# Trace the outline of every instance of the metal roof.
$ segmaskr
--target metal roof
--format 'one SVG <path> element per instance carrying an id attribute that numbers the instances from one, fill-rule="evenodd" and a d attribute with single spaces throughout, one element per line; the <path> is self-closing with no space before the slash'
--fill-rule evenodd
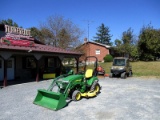
<path id="1" fill-rule="evenodd" d="M 86 42 L 85 42 L 81 45 L 77 47 L 79 47 L 84 45 L 88 43 L 90 43 L 102 46 L 108 49 L 112 48 L 111 47 L 111 46 L 104 44 L 93 41 L 88 41 Z"/>
<path id="2" fill-rule="evenodd" d="M 1 43 L 0 44 L 0 50 L 7 50 L 16 51 L 20 51 L 35 52 L 39 52 L 52 53 L 67 54 L 78 55 L 82 55 L 80 54 L 82 53 L 78 52 L 67 50 L 60 48 L 47 45 L 38 44 L 34 43 L 36 44 L 33 46 L 22 46 L 12 45 L 8 45 Z"/>

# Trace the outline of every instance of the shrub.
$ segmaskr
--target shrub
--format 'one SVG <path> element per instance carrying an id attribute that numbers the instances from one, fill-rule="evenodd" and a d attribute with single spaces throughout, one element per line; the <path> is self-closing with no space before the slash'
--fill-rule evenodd
<path id="1" fill-rule="evenodd" d="M 107 55 L 103 58 L 104 60 L 104 62 L 112 62 L 113 61 L 113 57 L 111 55 Z"/>

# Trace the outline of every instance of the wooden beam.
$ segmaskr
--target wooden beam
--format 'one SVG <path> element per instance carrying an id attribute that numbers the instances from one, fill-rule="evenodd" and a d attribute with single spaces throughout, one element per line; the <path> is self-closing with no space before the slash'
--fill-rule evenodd
<path id="1" fill-rule="evenodd" d="M 6 87 L 7 85 L 7 60 L 4 60 L 4 75 L 3 86 Z"/>
<path id="2" fill-rule="evenodd" d="M 36 74 L 36 82 L 39 82 L 39 62 L 42 57 L 42 54 L 36 54 L 35 52 L 34 56 L 36 59 L 36 69 L 37 73 Z"/>
<path id="3" fill-rule="evenodd" d="M 36 78 L 36 82 L 39 82 L 39 60 L 36 60 L 36 70 L 37 68 L 36 72 L 37 70 Z"/>
<path id="4" fill-rule="evenodd" d="M 80 72 L 79 71 L 79 57 L 75 57 L 76 61 L 76 73 Z"/>

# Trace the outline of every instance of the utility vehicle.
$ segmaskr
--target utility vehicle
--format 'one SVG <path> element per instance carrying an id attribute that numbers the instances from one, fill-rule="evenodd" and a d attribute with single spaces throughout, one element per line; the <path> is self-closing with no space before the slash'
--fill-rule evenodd
<path id="1" fill-rule="evenodd" d="M 124 79 L 128 76 L 128 77 L 132 76 L 132 68 L 130 64 L 129 59 L 124 57 L 115 57 L 113 60 L 113 64 L 111 68 L 109 77 L 111 78 L 117 76 L 119 76 Z"/>

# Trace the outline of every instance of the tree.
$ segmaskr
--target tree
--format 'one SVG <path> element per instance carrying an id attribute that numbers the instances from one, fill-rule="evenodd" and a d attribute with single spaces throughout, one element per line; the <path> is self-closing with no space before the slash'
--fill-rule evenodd
<path id="1" fill-rule="evenodd" d="M 34 27 L 30 27 L 32 28 L 29 28 L 31 32 L 31 36 L 39 40 L 41 36 L 41 32 L 38 28 Z"/>
<path id="2" fill-rule="evenodd" d="M 6 19 L 8 20 L 0 20 L 0 24 L 3 24 L 13 26 L 18 27 L 18 24 L 11 19 Z"/>
<path id="3" fill-rule="evenodd" d="M 136 61 L 139 60 L 139 54 L 137 45 L 133 45 L 131 46 L 130 59 L 132 59 L 132 61 Z"/>
<path id="4" fill-rule="evenodd" d="M 83 33 L 80 29 L 81 28 L 79 28 L 69 20 L 65 20 L 63 16 L 59 16 L 55 15 L 57 16 L 51 16 L 47 19 L 45 23 L 40 24 L 40 30 L 43 37 L 42 37 L 45 42 L 46 43 L 52 45 L 56 47 L 67 48 L 71 47 L 75 47 L 79 45 L 80 45 L 81 41 L 80 43 L 80 38 Z"/>
<path id="5" fill-rule="evenodd" d="M 122 40 L 117 39 L 114 41 L 115 47 L 112 48 L 114 52 L 115 51 L 114 55 L 115 53 L 117 57 L 118 54 L 118 56 L 122 56 L 124 53 L 123 43 Z"/>
<path id="6" fill-rule="evenodd" d="M 146 26 L 147 27 L 143 26 L 140 32 L 138 44 L 138 48 L 140 55 L 140 59 L 143 60 L 148 61 L 157 59 L 155 58 L 160 55 L 160 30 L 155 29 L 150 25 Z"/>
<path id="7" fill-rule="evenodd" d="M 134 39 L 133 35 L 133 31 L 130 27 L 128 30 L 123 32 L 122 34 L 122 38 L 123 44 L 133 44 L 133 40 L 134 42 L 133 37 Z"/>
<path id="8" fill-rule="evenodd" d="M 131 56 L 132 48 L 134 48 L 134 43 L 133 45 L 134 41 L 133 43 L 134 39 L 133 41 L 134 38 L 133 31 L 130 27 L 128 30 L 123 32 L 122 34 L 122 38 L 123 46 L 122 44 L 123 51 L 125 55 L 128 55 L 128 57 L 132 57 L 134 56 Z"/>
<path id="9" fill-rule="evenodd" d="M 58 46 L 61 46 L 61 48 L 66 48 L 67 44 L 71 41 L 68 40 L 70 40 L 70 36 L 65 29 L 62 29 L 57 36 L 58 36 L 59 39 Z M 66 41 L 67 40 L 69 41 Z"/>
<path id="10" fill-rule="evenodd" d="M 133 31 L 130 27 L 128 30 L 123 32 L 122 35 L 122 39 L 120 40 L 116 39 L 115 42 L 116 47 L 114 49 L 119 56 L 127 56 L 131 58 L 133 60 L 137 60 L 139 56 L 137 48 L 137 45 L 135 41 L 136 41 L 134 35 L 133 36 Z"/>
<path id="11" fill-rule="evenodd" d="M 30 28 L 31 32 L 31 36 L 44 43 L 48 45 L 50 45 L 50 41 L 51 41 L 53 37 L 51 32 L 47 29 L 43 28 L 41 30 L 35 27 L 32 27 Z"/>
<path id="12" fill-rule="evenodd" d="M 108 54 L 103 58 L 104 60 L 104 62 L 112 62 L 113 60 L 113 59 L 112 55 L 108 55 Z"/>
<path id="13" fill-rule="evenodd" d="M 115 41 L 115 45 L 118 47 L 122 45 L 122 44 L 121 40 L 117 39 Z"/>
<path id="14" fill-rule="evenodd" d="M 112 45 L 112 43 L 110 41 L 112 36 L 108 33 L 110 33 L 109 27 L 105 27 L 105 26 L 102 22 L 101 26 L 99 26 L 97 30 L 99 31 L 96 33 L 96 37 L 94 37 L 95 40 L 93 41 L 100 43 L 108 45 Z"/>

